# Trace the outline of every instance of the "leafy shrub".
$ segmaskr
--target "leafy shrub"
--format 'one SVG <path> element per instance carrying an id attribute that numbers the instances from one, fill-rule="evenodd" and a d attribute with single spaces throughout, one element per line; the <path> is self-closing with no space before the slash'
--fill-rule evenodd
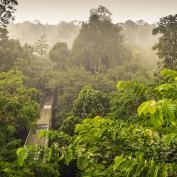
<path id="1" fill-rule="evenodd" d="M 77 99 L 74 104 L 73 108 L 73 112 L 75 116 L 78 116 L 82 118 L 88 117 L 92 118 L 96 116 L 105 116 L 109 111 L 109 100 L 108 96 L 101 92 L 102 91 L 93 90 L 91 86 L 85 86 L 81 91 L 78 98 Z"/>
<path id="2" fill-rule="evenodd" d="M 71 136 L 73 136 L 74 135 L 75 125 L 81 122 L 81 118 L 74 116 L 70 116 L 66 118 L 63 123 L 61 127 L 60 126 L 60 130 L 64 131 L 65 132 Z"/>
<path id="3" fill-rule="evenodd" d="M 110 108 L 111 112 L 110 117 L 114 119 L 130 119 L 133 117 L 137 117 L 136 110 L 140 103 L 145 100 L 145 98 L 147 87 L 143 84 L 135 82 L 125 81 L 119 81 L 117 85 L 117 91 L 112 93 L 111 95 L 110 104 Z"/>

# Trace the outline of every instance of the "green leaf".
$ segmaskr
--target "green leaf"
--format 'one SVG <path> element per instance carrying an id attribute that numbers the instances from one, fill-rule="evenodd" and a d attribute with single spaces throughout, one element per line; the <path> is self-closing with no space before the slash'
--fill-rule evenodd
<path id="1" fill-rule="evenodd" d="M 175 139 L 176 136 L 177 138 L 177 133 L 169 133 L 171 134 L 164 135 L 162 139 L 165 144 L 168 145 Z"/>
<path id="2" fill-rule="evenodd" d="M 177 71 L 168 69 L 165 69 L 160 72 L 161 76 L 167 77 L 170 78 L 176 78 L 177 76 Z"/>
<path id="3" fill-rule="evenodd" d="M 143 103 L 139 106 L 137 112 L 138 110 L 138 116 L 141 116 L 142 114 L 142 112 L 143 114 L 147 107 L 147 102 L 145 102 Z"/>
<path id="4" fill-rule="evenodd" d="M 117 90 L 123 90 L 125 81 L 119 81 L 117 84 Z"/>
<path id="5" fill-rule="evenodd" d="M 28 154 L 25 148 L 21 147 L 22 148 L 18 148 L 16 152 L 16 153 L 18 157 L 18 162 L 19 166 L 21 166 L 25 163 L 24 162 L 26 159 L 28 155 Z"/>
<path id="6" fill-rule="evenodd" d="M 149 113 L 154 114 L 155 113 L 157 108 L 156 105 L 156 101 L 152 100 L 148 102 L 149 104 L 148 105 L 148 109 Z"/>
<path id="7" fill-rule="evenodd" d="M 73 153 L 71 149 L 67 150 L 66 150 L 64 154 L 65 162 L 66 165 L 70 165 L 68 164 L 73 160 L 74 156 L 73 158 Z"/>
<path id="8" fill-rule="evenodd" d="M 118 156 L 115 158 L 115 162 L 113 166 L 113 170 L 116 171 L 116 170 L 121 164 L 122 163 L 127 160 L 122 156 Z"/>
<path id="9" fill-rule="evenodd" d="M 156 166 L 154 172 L 154 173 L 152 177 L 157 177 L 158 176 L 159 166 Z"/>
<path id="10" fill-rule="evenodd" d="M 85 157 L 81 157 L 77 159 L 77 166 L 81 171 L 87 168 L 89 164 L 89 160 L 84 158 Z"/>
<path id="11" fill-rule="evenodd" d="M 137 164 L 137 162 L 136 161 L 132 161 L 130 165 L 126 170 L 127 177 L 131 176 L 131 174 L 134 168 Z"/>
<path id="12" fill-rule="evenodd" d="M 155 113 L 157 109 L 156 105 L 156 101 L 152 100 L 148 101 L 147 101 L 143 103 L 139 106 L 137 111 L 139 116 L 143 115 L 142 114 L 142 113 L 147 114 L 149 111 L 150 114 L 154 114 Z"/>
<path id="13" fill-rule="evenodd" d="M 176 117 L 175 119 L 175 113 L 174 113 L 176 109 L 176 105 L 171 103 L 172 102 L 167 101 L 166 100 L 163 104 L 162 108 L 166 118 L 171 121 L 175 121 Z"/>
<path id="14" fill-rule="evenodd" d="M 158 110 L 155 114 L 151 116 L 151 121 L 152 125 L 156 128 L 158 128 L 162 126 L 164 122 L 163 117 L 162 111 L 160 110 Z"/>

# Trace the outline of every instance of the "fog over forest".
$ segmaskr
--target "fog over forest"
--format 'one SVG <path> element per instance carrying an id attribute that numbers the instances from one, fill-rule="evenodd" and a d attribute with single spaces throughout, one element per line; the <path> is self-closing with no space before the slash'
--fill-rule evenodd
<path id="1" fill-rule="evenodd" d="M 81 26 L 83 22 L 79 21 L 76 20 L 69 23 L 70 22 L 61 22 L 57 25 L 42 24 L 40 21 L 36 20 L 33 22 L 28 21 L 21 23 L 11 23 L 8 27 L 9 33 L 9 37 L 13 39 L 18 39 L 22 44 L 26 44 L 27 43 L 31 45 L 35 45 L 35 42 L 43 35 L 47 36 L 46 37 L 47 42 L 50 48 L 58 42 L 66 42 L 69 48 L 71 49 L 74 41 L 77 37 L 81 28 Z M 122 29 L 121 34 L 123 37 L 124 41 L 129 47 L 134 49 L 136 55 L 140 55 L 141 57 L 138 62 L 145 62 L 148 66 L 146 67 L 149 67 L 156 68 L 156 64 L 158 60 L 152 48 L 155 42 L 157 42 L 158 37 L 153 35 L 152 34 L 152 30 L 157 26 L 154 24 L 149 24 L 146 22 L 142 20 L 135 22 L 131 20 L 128 20 L 124 23 L 120 23 L 114 24 L 121 27 Z"/>
<path id="2" fill-rule="evenodd" d="M 47 37 L 48 42 L 50 46 L 54 45 L 58 42 L 68 42 L 66 43 L 71 47 L 74 40 L 76 38 L 79 33 L 80 27 L 81 29 L 82 22 L 76 20 L 69 23 L 70 22 L 61 22 L 57 25 L 42 24 L 40 21 L 36 20 L 33 22 L 28 21 L 21 23 L 13 23 L 8 26 L 9 33 L 9 37 L 15 39 L 19 39 L 22 44 L 28 43 L 32 45 L 35 43 L 39 36 L 45 34 Z M 153 45 L 156 40 L 156 36 L 152 36 L 152 31 L 155 26 L 155 24 L 149 24 L 146 22 L 142 20 L 135 22 L 131 20 L 128 20 L 124 23 L 119 23 L 116 25 L 120 25 L 123 29 L 123 30 L 122 34 L 127 42 L 132 44 L 150 49 Z"/>

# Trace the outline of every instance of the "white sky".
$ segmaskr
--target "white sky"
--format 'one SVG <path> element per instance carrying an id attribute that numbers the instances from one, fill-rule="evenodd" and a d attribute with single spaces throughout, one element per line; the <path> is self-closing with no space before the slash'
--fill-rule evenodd
<path id="1" fill-rule="evenodd" d="M 101 5 L 105 6 L 112 12 L 113 16 L 113 22 L 123 22 L 129 19 L 136 21 L 142 19 L 150 23 L 157 22 L 159 18 L 165 16 L 169 14 L 173 14 L 177 13 L 177 0 L 18 0 L 19 2 L 18 10 L 15 14 L 16 18 L 16 22 L 20 22 L 29 20 L 30 21 L 37 19 L 41 21 L 42 23 L 57 24 L 61 21 L 66 21 L 81 20 L 79 21 L 87 20 L 89 15 L 89 11 L 91 8 L 95 8 Z"/>

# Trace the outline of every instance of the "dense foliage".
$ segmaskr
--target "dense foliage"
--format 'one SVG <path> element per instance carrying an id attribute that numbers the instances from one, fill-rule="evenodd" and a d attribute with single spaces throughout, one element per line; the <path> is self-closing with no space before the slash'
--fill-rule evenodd
<path id="1" fill-rule="evenodd" d="M 24 142 L 29 129 L 32 122 L 37 116 L 38 112 L 38 107 L 37 100 L 39 97 L 39 93 L 36 89 L 32 88 L 28 88 L 24 86 L 24 79 L 23 75 L 19 72 L 14 71 L 10 71 L 6 73 L 5 72 L 0 74 L 0 141 L 1 145 L 0 158 L 3 157 L 3 159 L 10 160 L 10 161 L 17 157 L 15 157 L 15 154 L 16 148 L 23 142 Z"/>
<path id="2" fill-rule="evenodd" d="M 109 100 L 107 96 L 105 95 L 100 91 L 94 90 L 89 86 L 85 86 L 81 91 L 78 98 L 74 103 L 73 108 L 73 113 L 76 117 L 78 116 L 81 118 L 89 117 L 91 118 L 97 116 L 105 116 L 109 111 Z"/>
<path id="3" fill-rule="evenodd" d="M 67 48 L 67 44 L 65 43 L 56 43 L 58 44 L 54 45 L 50 51 L 50 55 L 49 53 L 51 61 L 53 61 L 55 63 L 56 63 L 55 69 L 56 68 L 63 70 L 65 69 L 68 62 L 67 60 L 68 60 L 70 53 L 69 49 Z"/>
<path id="4" fill-rule="evenodd" d="M 177 14 L 173 15 L 171 15 L 161 18 L 159 24 L 158 22 L 158 27 L 157 27 L 153 30 L 153 34 L 156 35 L 160 34 L 161 35 L 159 41 L 154 47 L 154 49 L 157 49 L 157 53 L 159 57 L 162 61 L 162 66 L 169 69 L 177 69 L 177 64 L 176 60 L 177 56 L 176 50 L 177 42 L 176 40 L 177 36 Z"/>
<path id="5" fill-rule="evenodd" d="M 8 23 L 9 25 L 9 21 L 14 19 L 14 14 L 12 13 L 14 13 L 16 9 L 15 8 L 18 4 L 17 0 L 1 0 L 0 3 L 0 40 L 6 39 L 7 37 L 7 33 L 8 33 L 6 28 L 7 26 Z"/>
<path id="6" fill-rule="evenodd" d="M 6 40 L 0 41 L 0 65 L 1 63 L 0 67 L 0 71 L 7 71 L 11 69 L 14 65 L 14 64 L 18 59 L 23 57 L 23 49 L 19 42 L 20 41 L 13 40 L 13 39 L 11 40 Z"/>
<path id="7" fill-rule="evenodd" d="M 177 71 L 164 70 L 160 73 L 163 77 L 168 78 L 168 83 L 160 85 L 148 86 L 144 89 L 145 85 L 132 82 L 127 82 L 119 81 L 117 87 L 117 92 L 127 93 L 127 89 L 132 92 L 131 94 L 142 96 L 143 92 L 143 100 L 154 98 L 155 100 L 144 101 L 138 108 L 136 102 L 130 102 L 135 109 L 131 111 L 134 113 L 134 117 L 126 118 L 126 117 L 122 120 L 120 112 L 111 114 L 105 117 L 85 118 L 83 121 L 78 118 L 70 117 L 64 123 L 63 131 L 57 131 L 43 132 L 45 137 L 47 135 L 51 138 L 52 144 L 50 148 L 40 149 L 30 149 L 26 147 L 18 150 L 19 162 L 23 167 L 33 170 L 29 164 L 36 164 L 40 159 L 35 160 L 31 157 L 40 151 L 42 159 L 45 158 L 48 165 L 56 165 L 62 176 L 66 173 L 62 171 L 64 163 L 66 165 L 68 170 L 73 172 L 73 175 L 86 176 L 131 176 L 150 176 L 160 177 L 175 176 L 177 167 L 176 164 L 176 139 L 177 135 L 176 130 L 176 99 L 173 95 L 174 91 L 176 94 L 176 83 Z M 81 94 L 87 96 L 89 93 L 81 91 Z M 133 114 L 131 112 L 125 112 L 126 116 Z M 81 100 L 86 103 L 89 100 Z M 70 132 L 73 128 L 74 127 L 74 132 Z M 86 87 L 84 90 L 91 89 Z M 51 170 L 48 175 L 52 174 Z M 77 124 L 75 127 L 73 123 Z"/>

